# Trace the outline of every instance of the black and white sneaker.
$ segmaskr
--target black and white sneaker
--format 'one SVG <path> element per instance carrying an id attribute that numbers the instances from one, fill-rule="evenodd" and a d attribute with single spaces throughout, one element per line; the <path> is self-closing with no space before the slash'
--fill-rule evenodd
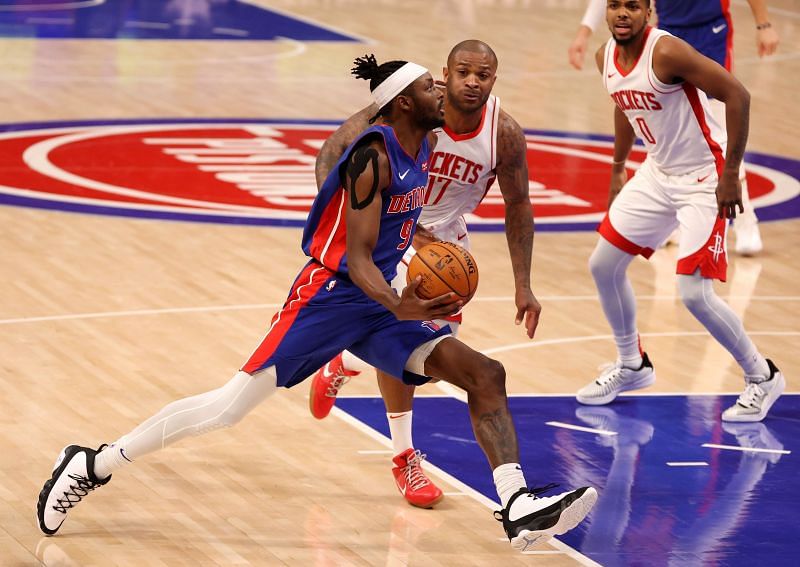
<path id="1" fill-rule="evenodd" d="M 51 478 L 46 481 L 39 495 L 37 506 L 37 515 L 40 530 L 46 535 L 54 535 L 59 529 L 64 521 L 69 510 L 74 507 L 93 490 L 109 482 L 111 475 L 104 479 L 98 479 L 93 472 L 95 456 L 105 445 L 96 450 L 71 444 L 63 449 L 55 463 Z"/>
<path id="2" fill-rule="evenodd" d="M 590 486 L 552 496 L 543 498 L 536 496 L 556 486 L 552 484 L 542 488 L 521 489 L 511 497 L 506 508 L 494 513 L 497 520 L 501 521 L 513 548 L 519 551 L 527 551 L 536 545 L 545 542 L 554 536 L 563 534 L 577 526 L 587 515 L 597 500 L 597 491 Z"/>

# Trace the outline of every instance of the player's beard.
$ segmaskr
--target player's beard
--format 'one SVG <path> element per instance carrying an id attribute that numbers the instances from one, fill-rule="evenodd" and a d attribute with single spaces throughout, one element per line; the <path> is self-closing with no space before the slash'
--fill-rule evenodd
<path id="1" fill-rule="evenodd" d="M 643 24 L 641 28 L 635 33 L 633 33 L 626 39 L 618 39 L 612 31 L 612 36 L 616 44 L 620 46 L 626 46 L 630 45 L 634 43 L 641 38 L 644 33 L 645 27 L 646 29 L 646 24 Z"/>
<path id="2" fill-rule="evenodd" d="M 445 122 L 444 115 L 441 111 L 442 106 L 437 103 L 435 107 L 431 108 L 431 110 L 420 116 L 417 122 L 420 127 L 426 130 L 432 130 L 444 126 Z"/>

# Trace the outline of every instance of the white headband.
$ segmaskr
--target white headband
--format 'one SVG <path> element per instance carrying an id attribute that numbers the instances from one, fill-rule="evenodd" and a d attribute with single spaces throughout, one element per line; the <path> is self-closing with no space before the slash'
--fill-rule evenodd
<path id="1" fill-rule="evenodd" d="M 379 109 L 384 107 L 388 103 L 409 85 L 418 78 L 428 72 L 426 68 L 411 62 L 407 62 L 401 67 L 386 79 L 372 91 L 372 96 Z"/>

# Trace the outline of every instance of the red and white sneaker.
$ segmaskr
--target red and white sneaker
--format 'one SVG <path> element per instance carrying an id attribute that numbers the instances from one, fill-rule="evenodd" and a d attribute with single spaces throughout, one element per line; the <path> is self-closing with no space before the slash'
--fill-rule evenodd
<path id="1" fill-rule="evenodd" d="M 360 374 L 360 372 L 346 370 L 343 364 L 341 353 L 316 372 L 311 382 L 309 403 L 310 411 L 315 418 L 320 419 L 327 417 L 335 403 L 339 390 L 353 376 Z"/>
<path id="2" fill-rule="evenodd" d="M 394 457 L 393 461 L 396 466 L 392 470 L 399 491 L 410 504 L 423 508 L 431 508 L 442 500 L 444 496 L 442 491 L 426 476 L 422 469 L 422 462 L 426 457 L 418 450 L 411 448 Z"/>

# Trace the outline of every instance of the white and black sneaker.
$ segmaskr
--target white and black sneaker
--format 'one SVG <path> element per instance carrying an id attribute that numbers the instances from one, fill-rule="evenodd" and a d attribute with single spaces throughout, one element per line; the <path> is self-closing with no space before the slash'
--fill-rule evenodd
<path id="1" fill-rule="evenodd" d="M 563 534 L 577 526 L 587 515 L 597 500 L 597 491 L 591 487 L 584 487 L 571 491 L 548 497 L 538 497 L 539 494 L 557 486 L 552 484 L 545 487 L 528 489 L 523 488 L 513 495 L 505 509 L 494 513 L 496 520 L 501 521 L 513 548 L 519 551 L 527 551 L 536 545 L 545 542 L 554 536 Z"/>
<path id="2" fill-rule="evenodd" d="M 642 365 L 637 369 L 625 368 L 620 361 L 607 365 L 603 368 L 599 377 L 588 385 L 579 390 L 576 397 L 579 403 L 589 405 L 604 405 L 611 402 L 622 392 L 648 387 L 654 383 L 656 378 L 654 369 L 646 352 L 642 354 Z"/>
<path id="3" fill-rule="evenodd" d="M 781 395 L 785 388 L 785 378 L 781 372 L 770 359 L 766 359 L 771 374 L 768 378 L 753 376 L 745 376 L 746 387 L 744 391 L 738 398 L 735 404 L 724 411 L 721 420 L 729 422 L 755 422 L 763 420 L 774 403 Z"/>
<path id="4" fill-rule="evenodd" d="M 104 479 L 98 479 L 94 473 L 94 462 L 96 454 L 103 449 L 105 445 L 96 450 L 71 444 L 63 449 L 55 463 L 51 478 L 46 481 L 39 495 L 37 506 L 37 513 L 40 530 L 47 535 L 54 535 L 59 529 L 64 521 L 69 510 L 74 507 L 93 490 L 109 482 L 111 475 Z"/>

